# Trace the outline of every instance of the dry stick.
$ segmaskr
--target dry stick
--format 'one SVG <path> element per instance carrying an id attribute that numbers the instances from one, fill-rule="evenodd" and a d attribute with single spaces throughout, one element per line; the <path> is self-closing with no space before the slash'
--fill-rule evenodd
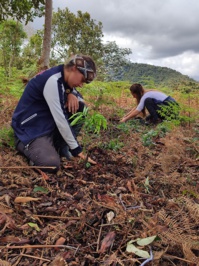
<path id="1" fill-rule="evenodd" d="M 14 262 L 13 266 L 17 266 L 21 260 L 22 258 L 23 253 L 24 254 L 25 249 L 22 249 L 22 251 L 19 256 L 19 257 L 15 263 Z"/>
<path id="2" fill-rule="evenodd" d="M 99 251 L 100 237 L 101 239 L 102 226 L 103 222 L 102 220 L 101 224 L 98 236 L 97 243 L 97 247 L 96 251 L 98 252 Z"/>
<path id="3" fill-rule="evenodd" d="M 38 257 L 26 254 L 20 254 L 20 256 L 28 257 L 31 258 L 39 260 L 41 260 L 45 261 L 50 262 L 50 260 L 40 257 Z"/>
<path id="4" fill-rule="evenodd" d="M 125 222 L 121 223 L 116 223 L 104 224 L 98 225 L 101 227 L 108 226 L 121 225 L 125 223 Z"/>
<path id="5" fill-rule="evenodd" d="M 50 167 L 46 166 L 14 166 L 4 167 L 0 166 L 0 169 L 39 169 L 37 168 L 46 169 L 56 169 L 56 167 L 52 167 L 48 166 Z"/>
<path id="6" fill-rule="evenodd" d="M 173 259 L 171 258 L 181 260 L 189 263 L 193 263 L 193 262 L 179 257 L 171 255 L 163 255 L 163 258 L 169 258 Z"/>
<path id="7" fill-rule="evenodd" d="M 33 217 L 44 218 L 60 219 L 77 220 L 80 220 L 82 218 L 80 217 L 71 217 L 57 216 L 52 216 L 38 215 L 34 215 L 36 214 L 32 215 Z"/>
<path id="8" fill-rule="evenodd" d="M 45 249 L 42 249 L 40 257 L 43 258 L 44 250 Z M 43 264 L 42 260 L 40 260 L 39 265 L 40 266 Z"/>
<path id="9" fill-rule="evenodd" d="M 76 249 L 77 248 L 66 245 L 25 245 L 23 246 L 0 246 L 0 249 L 13 249 L 28 248 L 66 248 L 76 250 Z"/>

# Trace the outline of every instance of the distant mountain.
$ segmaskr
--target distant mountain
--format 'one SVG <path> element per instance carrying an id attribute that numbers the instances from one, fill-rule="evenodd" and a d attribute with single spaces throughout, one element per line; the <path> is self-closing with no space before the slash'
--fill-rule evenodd
<path id="1" fill-rule="evenodd" d="M 123 75 L 119 77 L 122 80 L 128 80 L 133 83 L 140 83 L 144 85 L 159 86 L 172 86 L 177 85 L 183 83 L 198 83 L 197 81 L 191 78 L 186 75 L 184 75 L 177 71 L 166 67 L 161 67 L 147 64 L 135 63 L 128 63 L 124 68 Z"/>

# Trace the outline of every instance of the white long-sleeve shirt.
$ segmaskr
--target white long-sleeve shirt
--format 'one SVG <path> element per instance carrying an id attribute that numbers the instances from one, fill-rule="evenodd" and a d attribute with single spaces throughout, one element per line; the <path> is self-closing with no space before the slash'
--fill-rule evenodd
<path id="1" fill-rule="evenodd" d="M 145 93 L 144 94 L 141 99 L 140 102 L 136 108 L 136 110 L 140 112 L 142 111 L 144 107 L 144 103 L 147 97 L 148 98 L 152 98 L 163 102 L 168 96 L 165 93 L 157 91 L 153 90 L 155 91 L 149 91 Z"/>

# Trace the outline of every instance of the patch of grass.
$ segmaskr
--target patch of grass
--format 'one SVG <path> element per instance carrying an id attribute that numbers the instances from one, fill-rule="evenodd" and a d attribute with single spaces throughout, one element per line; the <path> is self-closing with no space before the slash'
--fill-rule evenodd
<path id="1" fill-rule="evenodd" d="M 142 142 L 144 146 L 153 146 L 155 145 L 154 140 L 154 139 L 159 137 L 163 137 L 167 134 L 166 133 L 170 131 L 170 129 L 167 124 L 161 123 L 163 124 L 159 124 L 156 128 L 150 130 L 146 133 L 141 136 Z"/>
<path id="2" fill-rule="evenodd" d="M 121 149 L 123 146 L 124 148 L 124 143 L 120 141 L 118 140 L 120 139 L 111 139 L 109 142 L 103 145 L 103 148 L 112 150 L 117 151 Z"/>
<path id="3" fill-rule="evenodd" d="M 7 145 L 11 148 L 14 148 L 15 147 L 14 134 L 13 130 L 10 126 L 9 128 L 5 127 L 1 129 L 0 132 L 0 147 L 4 146 L 2 145 Z"/>

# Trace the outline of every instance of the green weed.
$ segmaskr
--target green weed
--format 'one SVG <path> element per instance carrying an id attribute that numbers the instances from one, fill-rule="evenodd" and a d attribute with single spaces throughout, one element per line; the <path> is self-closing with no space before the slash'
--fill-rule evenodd
<path id="1" fill-rule="evenodd" d="M 9 128 L 5 127 L 1 129 L 0 132 L 0 147 L 4 146 L 2 145 L 7 145 L 11 148 L 14 148 L 15 144 L 14 137 L 14 133 L 12 128 L 10 126 Z"/>
<path id="2" fill-rule="evenodd" d="M 154 129 L 149 130 L 148 132 L 141 136 L 142 142 L 144 146 L 154 146 L 155 144 L 154 139 L 160 137 L 160 138 L 165 136 L 168 131 L 170 131 L 170 128 L 169 128 L 167 123 L 163 123 L 161 124 L 160 124 Z"/>
<path id="3" fill-rule="evenodd" d="M 124 145 L 124 143 L 120 141 L 118 140 L 120 139 L 111 139 L 109 142 L 103 145 L 103 148 L 112 150 L 117 151 L 121 149 Z"/>

